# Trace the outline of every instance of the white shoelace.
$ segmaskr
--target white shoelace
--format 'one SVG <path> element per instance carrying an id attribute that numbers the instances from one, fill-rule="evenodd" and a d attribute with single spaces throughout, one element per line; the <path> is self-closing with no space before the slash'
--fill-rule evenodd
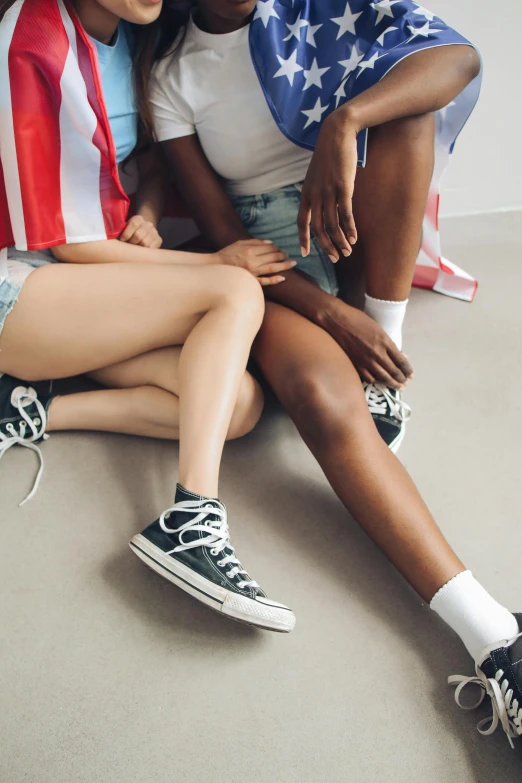
<path id="1" fill-rule="evenodd" d="M 231 565 L 231 569 L 226 572 L 226 576 L 231 579 L 238 577 L 237 585 L 240 589 L 247 588 L 256 588 L 260 586 L 253 580 L 243 580 L 239 575 L 247 575 L 235 553 L 230 541 L 226 508 L 221 504 L 215 506 L 202 501 L 181 501 L 165 511 L 160 517 L 159 522 L 161 527 L 166 533 L 179 535 L 180 544 L 166 554 L 170 554 L 198 547 L 206 547 L 210 549 L 210 554 L 216 557 L 225 549 L 230 550 L 231 554 L 226 555 L 215 563 L 220 567 Z M 196 514 L 193 519 L 174 529 L 168 527 L 165 522 L 173 512 Z M 208 534 L 203 538 L 199 537 L 191 541 L 183 542 L 183 535 L 189 531 Z M 210 514 L 219 518 L 209 519 Z"/>
<path id="2" fill-rule="evenodd" d="M 462 675 L 453 675 L 448 678 L 448 684 L 457 686 L 455 693 L 455 701 L 460 708 L 467 710 L 476 709 L 483 701 L 486 695 L 490 696 L 493 710 L 492 716 L 481 720 L 477 725 L 477 729 L 481 734 L 486 736 L 494 733 L 500 723 L 507 737 L 512 748 L 514 748 L 513 739 L 522 735 L 522 706 L 514 696 L 513 691 L 509 686 L 509 681 L 504 675 L 504 671 L 499 669 L 494 678 L 488 678 L 477 664 L 476 669 L 476 676 L 467 677 Z M 480 695 L 476 703 L 471 705 L 464 705 L 460 699 L 463 690 L 471 684 L 478 686 L 481 690 Z"/>
<path id="3" fill-rule="evenodd" d="M 34 388 L 19 386 L 14 389 L 11 396 L 11 404 L 19 413 L 22 418 L 18 432 L 11 421 L 5 426 L 6 434 L 0 431 L 0 460 L 9 449 L 16 444 L 28 448 L 37 453 L 39 460 L 39 469 L 32 490 L 19 505 L 23 505 L 34 496 L 38 488 L 44 467 L 44 462 L 42 452 L 35 442 L 41 439 L 48 439 L 49 435 L 44 434 L 47 422 L 46 411 L 38 398 Z M 38 415 L 32 419 L 24 409 L 32 404 L 35 405 Z"/>
<path id="4" fill-rule="evenodd" d="M 389 408 L 393 416 L 401 422 L 406 422 L 411 416 L 412 411 L 409 405 L 400 398 L 395 398 L 388 387 L 383 384 L 377 383 L 370 383 L 364 382 L 363 386 L 370 413 L 375 414 L 386 414 Z"/>

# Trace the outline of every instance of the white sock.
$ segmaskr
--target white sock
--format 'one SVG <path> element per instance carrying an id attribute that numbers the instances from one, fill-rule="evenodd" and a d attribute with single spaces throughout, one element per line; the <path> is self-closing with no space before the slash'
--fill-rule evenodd
<path id="1" fill-rule="evenodd" d="M 470 571 L 466 570 L 453 578 L 436 593 L 429 606 L 458 634 L 475 661 L 485 649 L 502 641 L 514 638 L 519 632 L 517 620 L 508 610 L 495 601 L 475 579 Z"/>
<path id="2" fill-rule="evenodd" d="M 402 328 L 406 312 L 406 308 L 409 300 L 399 301 L 390 301 L 377 299 L 365 294 L 365 313 L 378 323 L 386 333 L 394 342 L 401 351 L 402 349 Z"/>

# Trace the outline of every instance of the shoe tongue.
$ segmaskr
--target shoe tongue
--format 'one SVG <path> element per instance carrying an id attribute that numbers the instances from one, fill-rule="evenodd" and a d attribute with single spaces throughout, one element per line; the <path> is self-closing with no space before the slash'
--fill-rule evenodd
<path id="1" fill-rule="evenodd" d="M 209 505 L 213 505 L 217 508 L 221 505 L 219 500 L 216 498 L 211 498 L 195 493 L 187 489 L 178 483 L 176 486 L 175 503 L 187 501 L 199 501 L 204 502 Z"/>
<path id="2" fill-rule="evenodd" d="M 223 506 L 217 498 L 211 498 L 194 493 L 179 484 L 176 485 L 175 503 L 186 502 L 200 502 L 205 506 L 211 506 L 217 509 Z M 201 513 L 202 509 L 195 508 L 192 516 L 189 512 L 179 513 L 178 519 L 180 525 L 188 522 Z M 200 536 L 199 532 L 184 531 L 183 539 L 187 544 Z M 220 516 L 209 512 L 201 524 L 203 524 L 214 521 L 220 521 Z"/>

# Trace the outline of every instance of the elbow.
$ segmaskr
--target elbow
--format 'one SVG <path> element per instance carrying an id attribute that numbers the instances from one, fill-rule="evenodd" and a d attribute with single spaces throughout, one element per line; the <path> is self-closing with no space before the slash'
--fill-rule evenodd
<path id="1" fill-rule="evenodd" d="M 63 262 L 71 260 L 70 255 L 71 257 L 70 250 L 70 246 L 64 244 L 51 248 L 51 251 L 54 257 L 57 261 Z"/>
<path id="2" fill-rule="evenodd" d="M 460 66 L 468 84 L 479 75 L 481 68 L 481 59 L 476 49 L 470 46 L 460 47 L 464 50 L 461 54 L 461 62 Z"/>

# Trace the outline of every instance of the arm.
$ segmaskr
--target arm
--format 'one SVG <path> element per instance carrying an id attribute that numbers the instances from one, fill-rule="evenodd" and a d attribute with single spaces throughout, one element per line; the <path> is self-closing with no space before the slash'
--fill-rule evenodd
<path id="1" fill-rule="evenodd" d="M 139 177 L 139 182 L 136 197 L 136 213 L 157 227 L 164 213 L 165 204 L 168 185 L 168 180 L 165 170 L 165 166 L 159 149 L 156 144 L 152 149 L 140 156 L 137 161 Z"/>
<path id="2" fill-rule="evenodd" d="M 158 146 L 153 146 L 152 148 L 138 157 L 137 164 L 139 180 L 136 196 L 136 214 L 132 216 L 120 237 L 121 241 L 140 246 L 157 249 L 162 246 L 162 239 L 157 229 L 164 210 L 168 182 Z"/>
<path id="3" fill-rule="evenodd" d="M 296 272 L 286 270 L 283 282 L 278 274 L 266 280 L 279 283 L 266 287 L 265 292 L 270 299 L 295 310 L 328 331 L 347 353 L 366 380 L 379 380 L 393 387 L 404 383 L 412 371 L 407 361 L 379 326 L 365 314 L 324 292 L 315 284 Z M 196 136 L 192 135 L 163 142 L 162 146 L 165 152 L 178 186 L 205 236 L 217 247 L 222 247 L 237 240 L 249 237 L 249 233 L 240 220 L 223 188 L 222 184 L 206 158 Z"/>
<path id="4" fill-rule="evenodd" d="M 336 110 L 324 121 L 304 186 L 299 221 L 300 242 L 305 256 L 310 250 L 310 225 L 315 237 L 328 254 L 338 259 L 340 250 L 346 256 L 351 254 L 351 246 L 358 240 L 352 212 L 352 201 L 357 163 L 356 135 L 359 131 L 405 117 L 437 111 L 450 103 L 480 72 L 480 58 L 472 47 L 464 45 L 452 45 L 427 49 L 411 55 L 400 62 L 379 82 Z"/>

